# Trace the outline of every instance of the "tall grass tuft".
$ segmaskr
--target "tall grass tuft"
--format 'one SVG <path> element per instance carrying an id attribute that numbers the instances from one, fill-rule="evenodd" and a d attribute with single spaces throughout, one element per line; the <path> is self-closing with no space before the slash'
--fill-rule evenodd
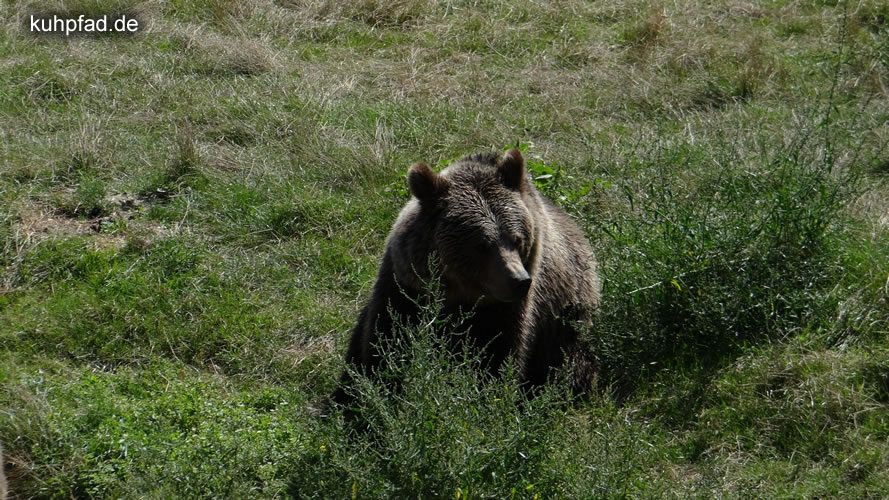
<path id="1" fill-rule="evenodd" d="M 838 312 L 839 299 L 830 291 L 845 278 L 843 253 L 848 237 L 846 207 L 861 188 L 857 169 L 840 167 L 831 152 L 830 137 L 816 134 L 821 126 L 801 131 L 787 145 L 761 147 L 756 167 L 750 167 L 740 140 L 711 143 L 708 151 L 685 141 L 662 141 L 647 151 L 636 152 L 636 164 L 626 168 L 653 172 L 645 180 L 634 177 L 610 187 L 622 196 L 613 200 L 620 207 L 591 222 L 606 241 L 602 256 L 606 284 L 601 315 L 589 338 L 598 348 L 604 367 L 603 380 L 616 384 L 624 396 L 640 375 L 665 368 L 708 371 L 722 366 L 744 346 L 781 340 L 807 331 L 830 331 Z"/>

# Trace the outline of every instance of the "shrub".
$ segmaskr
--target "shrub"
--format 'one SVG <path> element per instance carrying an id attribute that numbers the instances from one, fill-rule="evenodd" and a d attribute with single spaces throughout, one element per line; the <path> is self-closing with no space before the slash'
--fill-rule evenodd
<path id="1" fill-rule="evenodd" d="M 614 189 L 623 194 L 623 199 L 613 198 L 619 208 L 587 222 L 607 241 L 599 255 L 604 267 L 605 287 L 602 313 L 590 336 L 602 358 L 606 380 L 627 387 L 637 375 L 664 367 L 717 367 L 743 345 L 781 338 L 806 329 L 828 328 L 836 313 L 837 298 L 827 292 L 840 278 L 843 271 L 839 255 L 844 232 L 843 210 L 857 188 L 856 176 L 848 170 L 838 171 L 829 155 L 830 144 L 803 132 L 788 147 L 768 149 L 758 168 L 747 168 L 739 142 L 722 142 L 716 150 L 705 151 L 688 143 L 661 143 L 652 151 L 642 154 L 629 169 L 656 173 L 644 179 L 632 176 L 616 182 Z"/>

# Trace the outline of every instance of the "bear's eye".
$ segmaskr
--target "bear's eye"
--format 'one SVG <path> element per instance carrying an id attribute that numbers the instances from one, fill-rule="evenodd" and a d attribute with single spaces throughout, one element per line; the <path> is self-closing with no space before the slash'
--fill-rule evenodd
<path id="1" fill-rule="evenodd" d="M 511 243 L 517 248 L 521 248 L 524 242 L 523 237 L 520 235 L 512 235 L 511 238 Z"/>
<path id="2" fill-rule="evenodd" d="M 483 239 L 479 239 L 469 244 L 475 249 L 478 254 L 484 254 L 490 252 L 495 245 L 491 242 Z"/>

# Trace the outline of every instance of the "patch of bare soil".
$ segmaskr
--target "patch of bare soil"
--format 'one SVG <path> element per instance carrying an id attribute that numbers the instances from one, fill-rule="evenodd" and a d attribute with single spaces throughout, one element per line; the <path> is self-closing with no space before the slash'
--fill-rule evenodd
<path id="1" fill-rule="evenodd" d="M 152 240 L 169 231 L 162 224 L 137 219 L 138 214 L 149 204 L 164 200 L 162 196 L 143 196 L 127 193 L 117 193 L 106 197 L 103 204 L 110 208 L 105 215 L 91 218 L 77 218 L 60 212 L 45 204 L 37 202 L 29 203 L 18 210 L 19 220 L 13 227 L 16 242 L 19 250 L 26 248 L 43 241 L 80 236 L 90 236 L 92 244 L 97 248 L 122 248 L 127 242 L 126 234 L 137 233 L 144 239 Z"/>

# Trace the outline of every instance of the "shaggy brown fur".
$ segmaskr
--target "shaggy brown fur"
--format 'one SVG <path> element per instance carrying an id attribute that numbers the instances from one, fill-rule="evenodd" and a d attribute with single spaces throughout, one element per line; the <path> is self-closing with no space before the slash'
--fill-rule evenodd
<path id="1" fill-rule="evenodd" d="M 493 154 L 476 154 L 456 163 L 437 174 L 422 162 L 409 169 L 408 183 L 414 198 L 403 208 L 388 237 L 379 273 L 370 299 L 357 320 L 345 359 L 365 374 L 380 364 L 379 340 L 392 335 L 392 313 L 409 320 L 419 314 L 415 299 L 425 293 L 423 284 L 429 282 L 428 261 L 431 255 L 438 261 L 447 312 L 473 311 L 467 326 L 468 335 L 479 346 L 486 346 L 483 359 L 490 370 L 496 371 L 508 356 L 513 356 L 521 381 L 528 386 L 543 384 L 553 375 L 552 371 L 568 362 L 575 368 L 572 376 L 574 391 L 584 392 L 590 388 L 593 374 L 592 357 L 580 344 L 573 322 L 589 319 L 598 307 L 600 289 L 592 251 L 579 227 L 558 207 L 541 196 L 527 176 L 522 153 L 514 148 L 501 157 Z M 333 399 L 341 404 L 350 401 L 344 389 L 352 382 L 346 372 Z"/>

